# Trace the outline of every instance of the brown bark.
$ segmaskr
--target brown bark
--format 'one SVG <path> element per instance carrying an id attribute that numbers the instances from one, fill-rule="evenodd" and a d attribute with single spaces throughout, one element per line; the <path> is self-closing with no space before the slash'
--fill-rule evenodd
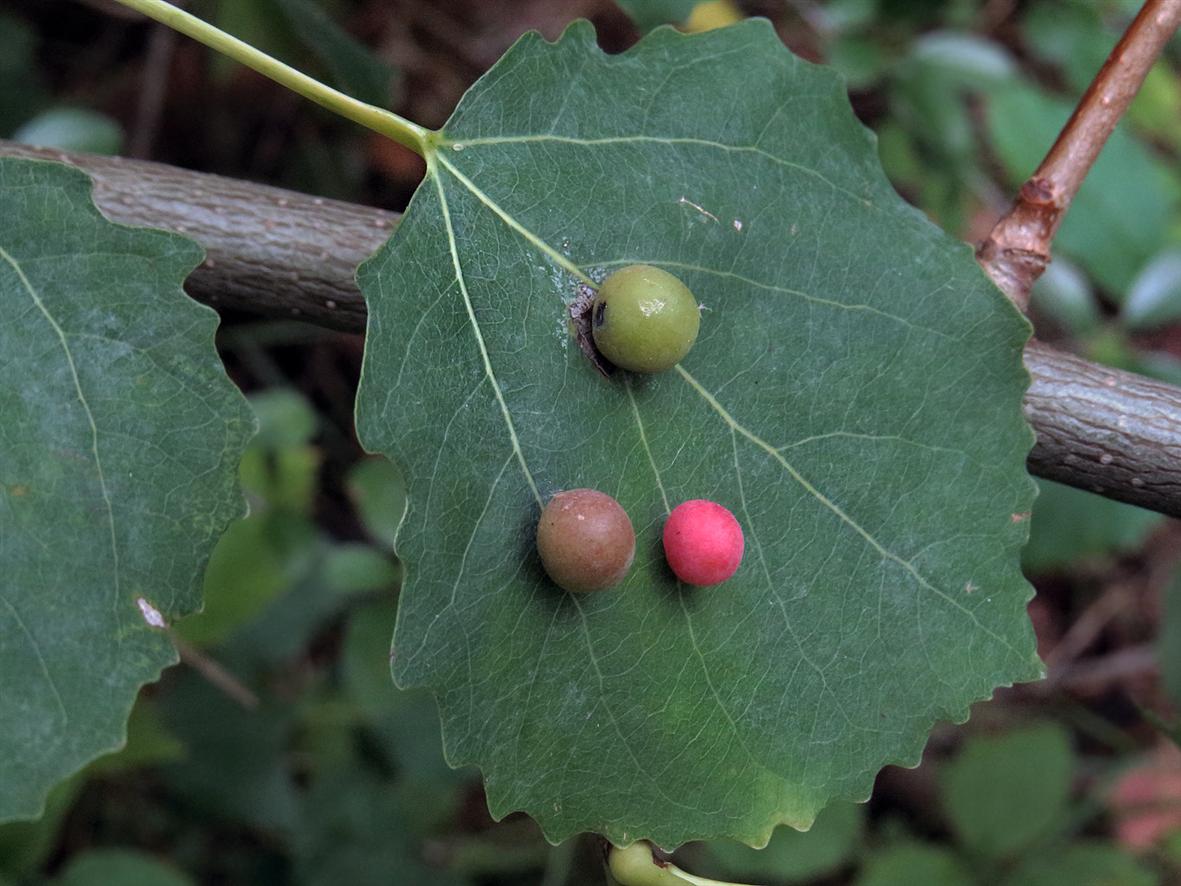
<path id="1" fill-rule="evenodd" d="M 156 164 L 39 150 L 0 141 L 0 155 L 63 160 L 87 171 L 96 182 L 96 203 L 113 221 L 160 227 L 186 234 L 204 245 L 210 258 L 192 274 L 187 284 L 193 297 L 212 305 L 272 316 L 300 318 L 325 327 L 350 332 L 364 331 L 365 305 L 354 283 L 354 268 L 384 242 L 398 217 L 392 213 Z M 1034 381 L 1026 397 L 1026 413 L 1038 436 L 1028 464 L 1035 474 L 1175 516 L 1181 516 L 1181 389 L 1086 361 L 1034 342 L 1024 356 Z"/>
<path id="2" fill-rule="evenodd" d="M 1181 389 L 1135 374 L 1095 364 L 1034 341 L 1025 350 L 1025 361 L 1033 380 L 1025 399 L 1025 412 L 1037 435 L 1037 442 L 1028 459 L 1031 473 L 1174 516 L 1181 516 Z"/>
<path id="3" fill-rule="evenodd" d="M 191 296 L 207 304 L 274 317 L 299 318 L 318 325 L 347 332 L 364 332 L 366 308 L 353 280 L 356 267 L 385 242 L 398 220 L 397 214 L 219 176 L 190 172 L 161 164 L 40 149 L 0 140 L 0 155 L 68 162 L 88 173 L 95 183 L 94 201 L 111 220 L 126 224 L 164 228 L 190 237 L 205 247 L 207 258 L 185 284 Z"/>
<path id="4" fill-rule="evenodd" d="M 1028 307 L 1030 289 L 1050 261 L 1050 244 L 1079 187 L 1161 51 L 1181 23 L 1181 0 L 1147 0 L 1096 76 L 1041 164 L 1021 189 L 1011 209 L 998 222 L 977 251 L 978 260 L 992 279 L 1023 311 Z"/>

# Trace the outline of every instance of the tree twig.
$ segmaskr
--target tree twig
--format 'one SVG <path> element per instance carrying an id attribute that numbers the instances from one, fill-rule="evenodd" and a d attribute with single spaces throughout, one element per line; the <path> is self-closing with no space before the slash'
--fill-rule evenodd
<path id="1" fill-rule="evenodd" d="M 157 164 L 37 149 L 0 141 L 0 155 L 58 160 L 75 165 L 92 175 L 98 207 L 115 221 L 163 228 L 186 234 L 205 246 L 209 259 L 185 283 L 193 297 L 210 305 L 274 317 L 296 317 L 326 328 L 355 333 L 365 331 L 365 305 L 354 281 L 354 269 L 387 239 L 398 218 L 397 214 Z M 1026 349 L 1025 361 L 1034 381 L 1025 400 L 1026 414 L 1038 435 L 1028 463 L 1033 473 L 1171 515 L 1181 517 L 1181 389 L 1087 361 L 1034 342 Z"/>
<path id="2" fill-rule="evenodd" d="M 196 299 L 217 308 L 230 308 L 270 317 L 298 318 L 327 328 L 356 333 L 365 331 L 366 308 L 354 281 L 355 268 L 386 241 L 399 218 L 398 214 L 209 174 L 195 173 L 162 164 L 36 148 L 0 140 L 0 155 L 62 161 L 86 171 L 95 183 L 94 198 L 99 208 L 112 220 L 127 224 L 163 228 L 191 237 L 204 247 L 208 257 L 186 282 L 186 289 Z"/>
<path id="3" fill-rule="evenodd" d="M 1013 206 L 998 222 L 977 250 L 978 260 L 992 279 L 1023 311 L 1028 307 L 1030 289 L 1050 261 L 1050 244 L 1079 187 L 1164 46 L 1181 23 L 1181 0 L 1147 0 L 1096 76 L 1040 166 L 1023 185 Z"/>

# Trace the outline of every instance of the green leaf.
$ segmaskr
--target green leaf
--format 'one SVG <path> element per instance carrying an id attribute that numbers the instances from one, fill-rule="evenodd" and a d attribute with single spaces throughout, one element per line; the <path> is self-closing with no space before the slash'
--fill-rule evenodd
<path id="1" fill-rule="evenodd" d="M 35 54 L 37 40 L 35 31 L 25 20 L 6 13 L 0 13 L 0 136 L 9 137 L 14 128 L 29 117 L 44 100 L 44 88 Z"/>
<path id="2" fill-rule="evenodd" d="M 1160 882 L 1160 878 L 1129 854 L 1113 846 L 1095 841 L 1070 845 L 1060 850 L 1037 854 L 1028 859 L 1012 876 L 1005 880 L 1003 886 L 1153 886 Z"/>
<path id="3" fill-rule="evenodd" d="M 465 877 L 433 866 L 424 861 L 418 831 L 423 822 L 422 807 L 424 798 L 382 782 L 371 773 L 350 771 L 336 777 L 318 780 L 311 788 L 306 802 L 308 811 L 296 843 L 296 882 L 304 886 L 386 886 L 391 883 L 426 884 L 433 886 L 462 886 L 470 882 Z"/>
<path id="4" fill-rule="evenodd" d="M 13 821 L 0 825 L 0 872 L 10 874 L 24 883 L 28 878 L 22 876 L 36 871 L 53 851 L 62 825 L 85 783 L 85 778 L 80 772 L 55 785 L 49 792 L 40 817 L 34 820 Z"/>
<path id="5" fill-rule="evenodd" d="M 299 795 L 287 756 L 294 716 L 290 702 L 265 702 L 250 711 L 189 670 L 171 676 L 159 702 L 167 724 L 176 734 L 184 736 L 190 752 L 186 759 L 160 769 L 174 798 L 218 819 L 244 823 L 273 832 L 293 832 L 299 819 Z"/>
<path id="6" fill-rule="evenodd" d="M 387 554 L 362 543 L 336 544 L 328 552 L 323 565 L 323 573 L 326 589 L 339 596 L 384 590 L 388 591 L 396 588 L 399 576 L 397 566 Z"/>
<path id="7" fill-rule="evenodd" d="M 55 108 L 46 111 L 21 126 L 12 136 L 12 140 L 35 146 L 100 154 L 117 154 L 123 145 L 123 132 L 118 123 L 105 115 L 88 109 L 72 108 Z"/>
<path id="8" fill-rule="evenodd" d="M 978 87 L 983 83 L 1004 82 L 1013 77 L 1016 71 L 1016 64 L 1009 52 L 1001 45 L 972 34 L 950 31 L 927 32 L 915 40 L 911 50 L 910 58 L 933 74 L 937 75 L 942 85 L 961 88 Z"/>
<path id="9" fill-rule="evenodd" d="M 267 506 L 310 515 L 316 490 L 322 456 L 318 448 L 308 444 L 317 432 L 318 419 L 310 403 L 297 391 L 286 389 L 273 389 L 251 396 L 250 402 L 259 422 L 259 432 L 243 457 L 240 468 L 242 486 L 255 505 L 261 500 Z"/>
<path id="10" fill-rule="evenodd" d="M 286 586 L 289 577 L 286 573 L 281 551 L 274 543 L 274 520 L 267 514 L 257 514 L 232 524 L 217 543 L 205 574 L 204 585 L 204 607 L 200 612 L 178 622 L 175 628 L 178 635 L 191 644 L 206 645 L 223 641 L 236 629 L 256 617 Z"/>
<path id="11" fill-rule="evenodd" d="M 390 105 L 394 72 L 367 47 L 358 41 L 333 20 L 315 0 L 275 0 L 277 9 L 299 39 L 327 70 L 338 87 L 356 98 L 381 107 Z"/>
<path id="12" fill-rule="evenodd" d="M 1064 332 L 1074 336 L 1093 332 L 1101 323 L 1100 309 L 1092 288 L 1085 274 L 1074 264 L 1065 258 L 1055 257 L 1044 273 L 1035 283 L 1031 293 L 1031 305 L 1039 319 L 1048 319 Z"/>
<path id="13" fill-rule="evenodd" d="M 311 441 L 317 433 L 318 417 L 313 407 L 301 393 L 295 389 L 277 388 L 255 393 L 249 399 L 250 405 L 257 417 L 259 426 L 258 432 L 250 448 L 273 451 L 298 447 Z"/>
<path id="14" fill-rule="evenodd" d="M 114 776 L 139 768 L 173 762 L 185 758 L 187 750 L 181 740 L 166 727 L 155 703 L 142 693 L 133 708 L 127 723 L 127 740 L 124 747 L 112 754 L 99 758 L 91 763 L 84 771 L 86 775 Z"/>
<path id="15" fill-rule="evenodd" d="M 311 56 L 326 73 L 333 84 L 350 95 L 380 107 L 387 107 L 391 102 L 395 72 L 369 49 L 340 26 L 324 9 L 318 0 L 220 0 L 216 10 L 216 21 L 221 28 L 281 59 L 297 63 L 303 56 Z M 214 66 L 227 71 L 229 63 L 224 57 L 216 56 Z"/>
<path id="16" fill-rule="evenodd" d="M 1152 141 L 1166 146 L 1176 153 L 1181 147 L 1181 76 L 1172 68 L 1167 60 L 1161 59 L 1149 72 L 1127 113 L 1127 117 L 1134 127 Z"/>
<path id="17" fill-rule="evenodd" d="M 282 565 L 284 575 L 282 592 L 273 598 L 248 622 L 240 626 L 230 637 L 225 652 L 246 670 L 265 669 L 290 660 L 299 654 L 319 631 L 358 595 L 395 588 L 398 576 L 397 567 L 386 554 L 359 544 L 340 545 L 316 534 L 316 528 L 302 517 L 276 513 L 265 531 Z"/>
<path id="18" fill-rule="evenodd" d="M 42 815 L 37 820 L 11 822 L 0 826 L 0 871 L 18 876 L 29 873 L 40 867 L 56 846 L 60 829 L 86 782 L 93 776 L 110 777 L 141 767 L 174 761 L 182 757 L 185 749 L 178 739 L 167 730 L 151 702 L 141 695 L 133 708 L 127 724 L 127 741 L 124 747 L 113 753 L 94 760 L 84 769 L 56 785 L 48 794 Z"/>
<path id="19" fill-rule="evenodd" d="M 376 541 L 392 550 L 394 546 L 398 528 L 404 516 L 406 505 L 406 484 L 402 473 L 386 459 L 375 457 L 361 460 L 350 470 L 347 480 L 347 489 L 367 533 Z"/>
<path id="20" fill-rule="evenodd" d="M 915 886 L 919 884 L 929 884 L 941 886 L 975 886 L 976 881 L 953 852 L 945 848 L 919 843 L 903 843 L 880 850 L 870 858 L 861 874 L 855 882 L 856 886 Z"/>
<path id="21" fill-rule="evenodd" d="M 1021 555 L 1024 568 L 1031 574 L 1070 567 L 1081 560 L 1135 549 L 1164 518 L 1158 514 L 1065 485 L 1039 480 L 1040 493 L 1033 508 L 1029 543 Z"/>
<path id="22" fill-rule="evenodd" d="M 944 805 L 954 829 L 966 847 L 986 858 L 1002 858 L 1025 848 L 1046 835 L 1064 814 L 1073 775 L 1074 761 L 1068 736 L 1061 728 L 1049 723 L 995 737 L 971 738 L 957 757 L 944 768 L 941 777 Z"/>
<path id="23" fill-rule="evenodd" d="M 1159 327 L 1181 319 L 1181 248 L 1170 248 L 1162 251 L 1147 264 L 1131 284 L 1121 314 L 1123 322 L 1131 329 L 1142 329 Z"/>
<path id="24" fill-rule="evenodd" d="M 1030 4 L 1022 20 L 1025 44 L 1037 57 L 1052 62 L 1060 67 L 1072 91 L 1078 95 L 1083 92 L 1100 69 L 1119 36 L 1115 30 L 1104 25 L 1096 4 L 1068 2 L 1043 3 Z"/>
<path id="25" fill-rule="evenodd" d="M 659 25 L 671 23 L 678 24 L 686 21 L 700 0 L 615 0 L 618 4 L 632 19 L 640 30 L 648 30 Z"/>
<path id="26" fill-rule="evenodd" d="M 447 766 L 442 753 L 437 706 L 430 694 L 422 690 L 400 690 L 392 685 L 389 673 L 389 643 L 395 620 L 395 609 L 392 603 L 377 603 L 358 610 L 349 621 L 343 652 L 343 679 L 346 692 L 355 701 L 371 724 L 392 762 L 397 764 L 403 776 L 429 787 L 431 794 L 440 794 L 471 777 L 471 771 L 456 771 Z"/>
<path id="27" fill-rule="evenodd" d="M 810 830 L 804 833 L 783 827 L 777 828 L 766 848 L 757 851 L 734 841 L 716 841 L 705 845 L 706 861 L 688 866 L 695 873 L 720 878 L 782 882 L 797 882 L 827 875 L 849 862 L 858 848 L 862 835 L 863 806 L 851 803 L 833 803 L 821 812 Z"/>
<path id="28" fill-rule="evenodd" d="M 556 44 L 528 34 L 468 93 L 428 154 L 429 173 L 391 242 L 357 273 L 370 307 L 370 331 L 357 413 L 365 447 L 389 455 L 408 477 L 409 508 L 397 539 L 406 574 L 394 644 L 396 679 L 403 687 L 429 685 L 439 697 L 448 760 L 482 767 L 494 816 L 521 808 L 537 818 L 551 842 L 587 829 L 623 843 L 643 836 L 669 848 L 689 839 L 728 837 L 761 846 L 780 822 L 806 827 L 831 798 L 864 799 L 882 764 L 916 761 L 933 721 L 959 718 L 996 686 L 1039 674 L 1017 557 L 1033 492 L 1023 464 L 1032 437 L 1021 416 L 1027 324 L 980 272 L 968 247 L 948 238 L 897 197 L 879 167 L 871 135 L 854 120 L 838 75 L 793 57 L 764 20 L 691 36 L 660 28 L 622 56 L 601 53 L 587 24 L 574 25 Z M 706 306 L 700 338 L 681 368 L 648 378 L 599 376 L 568 333 L 567 306 L 583 280 L 638 261 L 678 273 Z M 637 528 L 637 562 L 623 585 L 592 596 L 564 595 L 544 578 L 533 547 L 539 505 L 559 488 L 599 487 L 619 499 Z M 671 504 L 702 496 L 729 506 L 744 526 L 748 554 L 726 586 L 705 591 L 678 587 L 662 561 L 659 531 Z"/>
<path id="29" fill-rule="evenodd" d="M 217 315 L 183 296 L 181 281 L 202 257 L 199 247 L 178 236 L 108 223 L 91 203 L 89 179 L 75 169 L 47 162 L 0 159 L 0 297 L 5 321 L 0 327 L 4 372 L 0 387 L 0 415 L 4 416 L 0 457 L 0 672 L 0 820 L 37 815 L 49 787 L 98 755 L 119 746 L 137 689 L 177 659 L 166 634 L 148 623 L 140 606 L 150 605 L 170 620 L 198 608 L 202 570 L 218 535 L 244 509 L 237 487 L 237 461 L 254 424 L 244 400 L 228 379 L 212 345 Z"/>
<path id="30" fill-rule="evenodd" d="M 122 886 L 191 886 L 195 882 L 185 874 L 168 864 L 146 853 L 127 849 L 106 848 L 93 850 L 78 855 L 69 865 L 62 876 L 52 882 L 57 886 L 111 886 L 116 883 Z"/>

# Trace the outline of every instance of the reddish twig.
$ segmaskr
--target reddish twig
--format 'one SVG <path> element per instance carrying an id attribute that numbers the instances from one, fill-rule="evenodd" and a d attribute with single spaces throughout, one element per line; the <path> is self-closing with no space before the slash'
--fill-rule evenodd
<path id="1" fill-rule="evenodd" d="M 1181 23 L 1181 0 L 1147 0 L 1096 76 L 1040 166 L 1022 187 L 1012 208 L 999 221 L 977 250 L 977 259 L 992 279 L 1023 311 L 1027 308 L 1030 289 L 1050 261 L 1050 243 L 1079 187 L 1161 51 Z"/>

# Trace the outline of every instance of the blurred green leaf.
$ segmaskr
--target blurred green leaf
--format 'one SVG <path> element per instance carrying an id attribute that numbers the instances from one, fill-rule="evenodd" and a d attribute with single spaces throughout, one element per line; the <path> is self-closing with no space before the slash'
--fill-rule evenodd
<path id="1" fill-rule="evenodd" d="M 297 841 L 297 882 L 303 886 L 388 886 L 392 884 L 429 884 L 433 886 L 459 886 L 468 882 L 464 877 L 425 863 L 421 835 L 439 820 L 440 808 L 431 809 L 431 797 L 388 785 L 370 773 L 352 769 L 315 781 L 306 800 L 306 812 Z"/>
<path id="2" fill-rule="evenodd" d="M 1120 327 L 1112 324 L 1107 324 L 1101 326 L 1079 340 L 1078 345 L 1082 355 L 1095 362 L 1108 366 L 1129 371 L 1135 371 L 1138 360 L 1138 354 L 1126 331 Z"/>
<path id="3" fill-rule="evenodd" d="M 746 880 L 750 879 L 780 882 L 797 882 L 828 874 L 849 862 L 858 849 L 861 839 L 864 807 L 860 804 L 839 801 L 831 804 L 820 813 L 809 832 L 800 832 L 783 825 L 776 829 L 767 847 L 758 851 L 735 841 L 714 841 L 703 845 L 703 860 L 693 865 L 692 872 L 718 878 Z"/>
<path id="4" fill-rule="evenodd" d="M 333 683 L 323 678 L 316 681 L 315 689 L 305 690 L 299 704 L 298 728 L 293 751 L 301 760 L 301 777 L 318 777 L 357 765 L 358 759 L 357 727 L 360 721 L 360 709 L 339 691 Z"/>
<path id="5" fill-rule="evenodd" d="M 1074 759 L 1067 733 L 1055 724 L 1047 724 L 1013 731 L 996 737 L 977 736 L 969 739 L 958 755 L 942 769 L 940 780 L 943 804 L 954 830 L 965 847 L 983 857 L 992 859 L 1008 857 L 1048 835 L 1065 813 L 1073 775 Z"/>
<path id="6" fill-rule="evenodd" d="M 294 447 L 310 442 L 317 433 L 319 420 L 316 412 L 305 396 L 296 390 L 288 388 L 276 388 L 254 393 L 247 398 L 258 419 L 260 429 L 252 442 L 252 448 L 272 450 Z"/>
<path id="7" fill-rule="evenodd" d="M 326 587 L 336 594 L 347 595 L 383 590 L 394 591 L 400 575 L 396 564 L 388 554 L 360 542 L 333 545 L 326 553 L 322 571 Z"/>
<path id="8" fill-rule="evenodd" d="M 274 450 L 252 448 L 245 453 L 240 465 L 241 484 L 255 508 L 260 500 L 269 506 L 308 516 L 312 510 L 322 458 L 320 451 L 313 446 L 295 446 Z"/>
<path id="9" fill-rule="evenodd" d="M 268 669 L 293 659 L 303 651 L 312 639 L 358 595 L 393 587 L 398 579 L 395 567 L 388 559 L 376 552 L 366 552 L 361 546 L 339 545 L 316 533 L 315 527 L 300 518 L 299 522 L 291 520 L 291 538 L 283 544 L 293 544 L 293 558 L 288 563 L 287 587 L 269 602 L 259 614 L 232 634 L 223 648 L 223 654 L 247 671 Z"/>
<path id="10" fill-rule="evenodd" d="M 1138 351 L 1132 369 L 1137 373 L 1181 387 L 1181 359 L 1167 352 L 1161 351 Z"/>
<path id="11" fill-rule="evenodd" d="M 851 90 L 865 89 L 880 78 L 890 61 L 889 54 L 879 41 L 857 34 L 850 34 L 837 37 L 828 44 L 826 63 L 838 70 L 845 78 Z"/>
<path id="12" fill-rule="evenodd" d="M 30 874 L 40 867 L 53 850 L 61 825 L 85 783 L 85 776 L 80 772 L 54 786 L 48 794 L 42 815 L 35 820 L 14 822 L 0 825 L 0 872 L 25 880 L 23 875 Z"/>
<path id="13" fill-rule="evenodd" d="M 395 76 L 393 68 L 383 62 L 367 47 L 354 38 L 334 20 L 316 0 L 220 0 L 215 18 L 218 27 L 270 54 L 299 67 L 307 56 L 315 61 L 333 85 L 357 98 L 384 108 L 390 106 Z M 223 74 L 235 64 L 220 56 L 215 56 L 214 66 Z"/>
<path id="14" fill-rule="evenodd" d="M 215 548 L 204 578 L 204 606 L 200 612 L 176 622 L 174 629 L 181 638 L 196 645 L 206 645 L 223 641 L 237 628 L 254 618 L 286 587 L 289 580 L 283 550 L 276 538 L 276 519 L 265 514 L 252 516 L 232 524 Z"/>
<path id="15" fill-rule="evenodd" d="M 70 863 L 62 875 L 54 881 L 54 886 L 193 886 L 195 881 L 179 870 L 147 853 L 129 849 L 105 848 L 86 851 L 76 856 Z"/>
<path id="16" fill-rule="evenodd" d="M 377 57 L 374 52 L 354 38 L 330 17 L 319 3 L 309 0 L 276 0 L 276 6 L 302 44 L 319 60 L 337 87 L 356 98 L 383 108 L 391 106 L 394 70 Z"/>
<path id="17" fill-rule="evenodd" d="M 394 550 L 395 536 L 405 513 L 406 501 L 406 488 L 403 474 L 388 460 L 378 455 L 360 460 L 350 471 L 347 480 L 347 490 L 356 507 L 363 526 L 370 536 L 390 550 Z"/>
<path id="18" fill-rule="evenodd" d="M 36 38 L 33 28 L 24 20 L 5 13 L 0 13 L 0 136 L 8 137 L 18 125 L 33 115 L 38 107 L 44 100 L 44 92 L 34 53 Z"/>
<path id="19" fill-rule="evenodd" d="M 880 159 L 887 174 L 897 190 L 904 191 L 917 185 L 926 171 L 914 139 L 907 130 L 895 123 L 887 121 L 878 131 L 878 148 Z"/>
<path id="20" fill-rule="evenodd" d="M 21 878 L 39 868 L 54 849 L 62 823 L 87 781 L 97 775 L 107 778 L 142 767 L 175 761 L 184 757 L 185 747 L 163 722 L 155 704 L 141 692 L 128 720 L 126 743 L 121 749 L 92 761 L 85 769 L 55 786 L 49 793 L 44 813 L 36 820 L 0 825 L 0 871 Z"/>
<path id="21" fill-rule="evenodd" d="M 1121 319 L 1126 326 L 1132 329 L 1147 329 L 1165 325 L 1181 318 L 1181 248 L 1170 248 L 1158 253 L 1141 271 L 1131 284 L 1122 308 Z"/>
<path id="22" fill-rule="evenodd" d="M 260 431 L 243 457 L 240 468 L 241 484 L 256 507 L 259 499 L 270 506 L 308 515 L 312 508 L 322 458 L 318 449 L 308 444 L 318 432 L 318 417 L 311 405 L 297 390 L 279 388 L 251 395 L 250 402 L 260 423 Z"/>
<path id="23" fill-rule="evenodd" d="M 1037 853 L 1029 857 L 1012 876 L 1005 880 L 1003 886 L 1154 886 L 1161 881 L 1158 877 L 1129 854 L 1107 843 L 1085 842 Z"/>
<path id="24" fill-rule="evenodd" d="M 943 886 L 979 886 L 957 856 L 950 850 L 929 844 L 915 843 L 903 843 L 884 848 L 872 854 L 855 882 L 856 886 Z"/>
<path id="25" fill-rule="evenodd" d="M 947 31 L 933 31 L 919 36 L 912 44 L 910 58 L 948 88 L 979 88 L 987 84 L 1007 82 L 1017 73 L 1017 67 L 1009 51 L 1002 45 L 970 33 Z"/>
<path id="26" fill-rule="evenodd" d="M 1024 44 L 1032 54 L 1059 67 L 1072 90 L 1079 95 L 1084 91 L 1101 67 L 1118 37 L 1118 33 L 1106 27 L 1100 17 L 1096 4 L 1089 2 L 1040 2 L 1029 5 L 1021 21 Z"/>
<path id="27" fill-rule="evenodd" d="M 838 34 L 872 25 L 878 13 L 878 0 L 830 0 L 822 4 L 814 4 L 811 9 L 814 20 L 822 32 L 828 34 Z"/>
<path id="28" fill-rule="evenodd" d="M 627 13 L 642 32 L 662 24 L 681 23 L 687 20 L 699 0 L 617 0 L 618 5 Z"/>
<path id="29" fill-rule="evenodd" d="M 1160 162 L 1140 143 L 1120 127 L 1113 133 L 1072 204 L 1057 236 L 1056 247 L 1079 263 L 1113 298 L 1120 300 L 1142 266 L 1159 251 L 1165 241 L 1168 225 L 1177 208 L 1178 184 L 1175 172 Z M 987 100 L 986 119 L 989 137 L 1007 171 L 1010 185 L 1017 187 L 1035 170 L 1073 109 L 1071 103 L 1053 98 L 1027 85 L 1013 84 L 992 90 Z"/>
<path id="30" fill-rule="evenodd" d="M 86 776 L 100 775 L 109 777 L 129 770 L 181 760 L 186 756 L 187 750 L 181 739 L 167 727 L 156 703 L 148 696 L 141 692 L 133 708 L 127 724 L 127 739 L 124 747 L 113 753 L 97 759 L 84 770 Z"/>
<path id="31" fill-rule="evenodd" d="M 299 63 L 302 46 L 285 17 L 281 15 L 274 0 L 216 0 L 216 9 L 211 18 L 216 26 L 266 53 L 289 63 Z M 222 54 L 210 51 L 211 66 L 217 78 L 226 78 L 234 71 L 239 70 L 238 64 Z"/>
<path id="32" fill-rule="evenodd" d="M 1135 549 L 1164 518 L 1158 514 L 1075 488 L 1039 479 L 1040 493 L 1034 505 L 1029 542 L 1022 555 L 1023 569 L 1032 574 L 1068 567 L 1088 558 Z"/>
<path id="33" fill-rule="evenodd" d="M 1134 127 L 1150 138 L 1170 147 L 1174 153 L 1181 151 L 1181 78 L 1166 60 L 1160 60 L 1149 72 L 1127 113 L 1127 117 Z"/>
<path id="34" fill-rule="evenodd" d="M 1063 257 L 1055 256 L 1043 275 L 1038 279 L 1033 288 L 1031 299 L 1032 306 L 1037 315 L 1052 322 L 1063 332 L 1078 335 L 1094 331 L 1101 323 L 1101 314 L 1092 288 L 1086 276 L 1074 263 Z"/>
<path id="35" fill-rule="evenodd" d="M 380 602 L 358 609 L 349 620 L 342 657 L 344 690 L 361 709 L 382 741 L 384 751 L 406 776 L 435 790 L 446 789 L 475 777 L 472 769 L 453 770 L 444 760 L 437 705 L 429 692 L 424 690 L 400 690 L 395 687 L 390 672 L 390 647 L 395 618 L 395 606 L 389 602 Z"/>
<path id="36" fill-rule="evenodd" d="M 186 760 L 163 767 L 161 772 L 176 801 L 223 820 L 248 824 L 272 832 L 289 833 L 297 824 L 299 805 L 296 787 L 285 755 L 291 740 L 293 713 L 286 703 L 267 704 L 248 710 L 190 670 L 173 674 L 159 700 L 167 726 L 183 738 L 190 752 Z"/>
<path id="37" fill-rule="evenodd" d="M 123 129 L 118 123 L 106 115 L 88 109 L 60 107 L 47 110 L 20 126 L 12 135 L 12 140 L 34 146 L 98 154 L 114 155 L 120 152 L 123 142 Z"/>
<path id="38" fill-rule="evenodd" d="M 893 75 L 890 101 L 898 120 L 924 147 L 937 163 L 937 168 L 963 170 L 973 165 L 976 151 L 976 139 L 966 105 L 960 91 L 950 83 L 941 80 L 938 71 L 911 59 L 896 68 Z"/>

